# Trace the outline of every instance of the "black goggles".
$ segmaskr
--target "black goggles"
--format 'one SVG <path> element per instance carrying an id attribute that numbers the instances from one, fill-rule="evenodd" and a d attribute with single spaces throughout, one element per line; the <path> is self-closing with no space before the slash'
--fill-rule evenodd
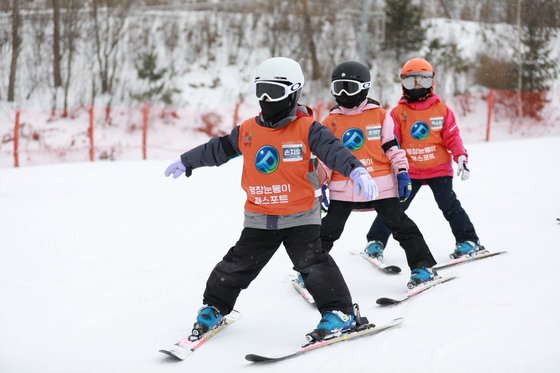
<path id="1" fill-rule="evenodd" d="M 346 93 L 346 95 L 351 96 L 358 94 L 361 91 L 365 89 L 369 89 L 371 85 L 371 81 L 365 82 L 361 82 L 353 80 L 342 79 L 338 79 L 331 82 L 331 93 L 335 96 L 339 96 L 343 93 Z"/>
<path id="2" fill-rule="evenodd" d="M 279 82 L 267 81 L 256 81 L 256 96 L 258 100 L 263 101 L 266 99 L 270 102 L 275 102 L 280 101 L 286 98 L 291 94 L 302 88 L 303 84 L 299 82 L 289 85 L 284 84 Z"/>

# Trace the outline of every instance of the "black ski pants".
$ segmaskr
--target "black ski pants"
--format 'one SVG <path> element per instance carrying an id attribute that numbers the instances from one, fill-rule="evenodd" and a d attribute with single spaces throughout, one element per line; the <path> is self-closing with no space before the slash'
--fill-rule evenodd
<path id="1" fill-rule="evenodd" d="M 431 189 L 437 204 L 450 226 L 455 239 L 456 243 L 467 241 L 478 242 L 479 240 L 474 227 L 468 215 L 461 205 L 452 187 L 453 178 L 448 176 L 422 180 L 412 179 L 412 191 L 410 196 L 402 205 L 403 210 L 407 209 L 418 192 L 423 185 L 427 184 Z M 369 240 L 376 240 L 386 244 L 391 233 L 391 231 L 379 216 L 374 221 L 367 235 Z"/>
<path id="2" fill-rule="evenodd" d="M 209 277 L 204 294 L 203 303 L 216 307 L 224 315 L 230 313 L 242 289 L 246 289 L 272 257 L 279 247 L 283 243 L 294 266 L 293 269 L 301 273 L 306 287 L 312 295 L 321 314 L 331 310 L 339 310 L 348 314 L 353 313 L 352 299 L 344 279 L 338 267 L 330 255 L 321 248 L 320 231 L 320 225 L 305 225 L 285 229 L 271 230 L 244 228 L 238 241 L 215 267 Z"/>
<path id="3" fill-rule="evenodd" d="M 344 229 L 345 224 L 351 212 L 355 209 L 369 209 L 374 208 L 377 212 L 377 218 L 385 222 L 389 229 L 405 251 L 408 264 L 411 269 L 419 267 L 431 267 L 437 263 L 431 253 L 422 235 L 417 226 L 403 211 L 397 198 L 388 198 L 386 199 L 377 200 L 366 202 L 352 202 L 332 200 L 330 202 L 327 215 L 322 219 L 321 234 L 322 246 L 326 252 L 331 250 L 335 241 L 339 239 Z M 372 241 L 369 237 L 367 241 Z"/>

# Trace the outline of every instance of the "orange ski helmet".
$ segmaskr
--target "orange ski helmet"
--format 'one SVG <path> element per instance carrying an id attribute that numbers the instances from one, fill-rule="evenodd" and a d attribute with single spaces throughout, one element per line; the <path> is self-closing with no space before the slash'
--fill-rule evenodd
<path id="1" fill-rule="evenodd" d="M 408 74 L 413 73 L 429 72 L 434 74 L 434 70 L 432 66 L 429 62 L 424 59 L 420 58 L 413 58 L 408 61 L 403 65 L 401 73 L 401 78 Z"/>

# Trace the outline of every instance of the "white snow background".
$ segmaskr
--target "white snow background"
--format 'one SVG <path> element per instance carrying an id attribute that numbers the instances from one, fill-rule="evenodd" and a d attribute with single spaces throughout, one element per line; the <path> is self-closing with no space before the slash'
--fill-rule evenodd
<path id="1" fill-rule="evenodd" d="M 402 249 L 392 240 L 386 252 L 386 262 L 402 266 L 404 272 L 396 276 L 383 274 L 349 251 L 361 250 L 374 212 L 353 214 L 332 252 L 346 279 L 354 298 L 370 321 L 379 323 L 401 316 L 406 319 L 402 326 L 384 333 L 334 345 L 277 364 L 254 367 L 243 359 L 249 353 L 272 355 L 287 352 L 304 342 L 304 335 L 315 327 L 321 316 L 295 292 L 287 278 L 293 269 L 282 247 L 249 288 L 241 293 L 236 306 L 243 318 L 210 341 L 183 362 L 172 362 L 157 350 L 175 343 L 191 329 L 210 270 L 237 240 L 242 228 L 244 195 L 240 187 L 242 161 L 238 158 L 218 168 L 195 169 L 192 178 L 167 179 L 162 174 L 170 160 L 79 163 L 0 170 L 0 373 L 123 372 L 284 372 L 288 371 L 347 372 L 559 372 L 560 296 L 556 279 L 560 233 L 557 162 L 560 137 L 532 139 L 469 144 L 471 175 L 468 181 L 455 180 L 455 189 L 485 246 L 491 250 L 508 250 L 507 254 L 440 271 L 444 274 L 455 273 L 460 277 L 396 307 L 380 308 L 374 302 L 380 296 L 395 296 L 405 291 L 409 272 Z M 438 261 L 445 261 L 454 246 L 453 237 L 428 188 L 422 188 L 408 213 L 418 223 Z"/>

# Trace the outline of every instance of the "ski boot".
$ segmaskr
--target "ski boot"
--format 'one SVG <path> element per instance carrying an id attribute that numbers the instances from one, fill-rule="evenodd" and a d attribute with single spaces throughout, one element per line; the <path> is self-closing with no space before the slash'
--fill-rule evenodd
<path id="1" fill-rule="evenodd" d="M 379 241 L 369 241 L 365 249 L 366 254 L 371 257 L 374 258 L 378 259 L 379 261 L 383 261 L 383 257 L 384 247 L 383 243 Z"/>
<path id="2" fill-rule="evenodd" d="M 219 310 L 212 306 L 204 305 L 198 312 L 196 321 L 193 326 L 191 334 L 188 339 L 191 341 L 195 341 L 199 339 L 206 333 L 210 330 L 214 329 L 220 325 L 223 319 L 223 317 Z"/>
<path id="3" fill-rule="evenodd" d="M 408 289 L 412 289 L 419 285 L 433 280 L 437 275 L 436 271 L 430 268 L 422 267 L 412 269 L 411 277 L 407 285 Z"/>
<path id="4" fill-rule="evenodd" d="M 451 259 L 455 259 L 464 256 L 473 256 L 479 253 L 480 251 L 485 250 L 484 247 L 479 245 L 479 244 L 472 241 L 465 241 L 457 244 L 454 252 L 450 256 Z"/>
<path id="5" fill-rule="evenodd" d="M 297 275 L 295 279 L 299 284 L 302 288 L 305 288 L 305 284 L 303 280 L 302 276 L 300 272 L 297 272 Z"/>
<path id="6" fill-rule="evenodd" d="M 324 313 L 316 329 L 306 335 L 306 337 L 309 343 L 314 343 L 323 340 L 339 336 L 344 332 L 351 330 L 356 326 L 355 316 L 352 314 L 346 314 L 341 311 L 333 310 Z"/>

